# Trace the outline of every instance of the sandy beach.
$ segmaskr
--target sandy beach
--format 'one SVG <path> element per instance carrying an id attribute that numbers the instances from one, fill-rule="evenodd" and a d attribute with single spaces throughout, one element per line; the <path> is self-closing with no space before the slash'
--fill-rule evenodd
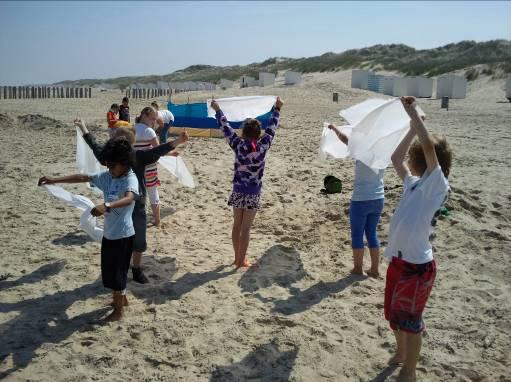
<path id="1" fill-rule="evenodd" d="M 279 95 L 284 101 L 280 127 L 267 158 L 261 211 L 254 222 L 248 256 L 259 268 L 234 271 L 231 238 L 232 211 L 226 202 L 231 189 L 233 154 L 223 139 L 192 138 L 180 151 L 198 186 L 194 189 L 185 188 L 161 168 L 162 228 L 148 227 L 148 249 L 142 260 L 150 285 L 134 284 L 129 273 L 127 317 L 123 322 L 103 324 L 100 319 L 109 312 L 110 292 L 101 286 L 99 246 L 78 228 L 80 212 L 59 202 L 36 185 L 41 175 L 65 175 L 75 173 L 76 132 L 71 121 L 82 117 L 101 142 L 107 139 L 105 115 L 111 103 L 122 101 L 121 91 L 94 92 L 91 99 L 0 100 L 1 184 L 0 229 L 0 379 L 11 381 L 392 381 L 399 371 L 386 365 L 394 349 L 394 338 L 383 316 L 384 280 L 349 275 L 352 264 L 348 210 L 354 173 L 352 160 L 318 160 L 318 150 L 323 121 L 342 124 L 339 111 L 372 97 L 389 98 L 369 91 L 350 88 L 351 71 L 304 75 L 302 84 L 284 87 L 281 74 L 275 86 L 182 93 L 172 98 L 177 103 L 243 95 Z M 437 281 L 425 312 L 426 331 L 418 371 L 419 381 L 511 381 L 511 104 L 505 100 L 504 81 L 481 77 L 469 85 L 466 99 L 450 101 L 449 111 L 440 108 L 440 99 L 418 100 L 427 115 L 427 126 L 435 133 L 445 135 L 453 148 L 454 160 L 449 181 L 452 189 L 447 206 L 450 213 L 438 222 L 433 243 L 438 269 Z M 402 191 L 401 181 L 390 166 L 385 173 L 385 208 L 379 228 L 380 239 L 385 247 L 390 219 Z M 335 175 L 343 181 L 343 193 L 326 196 L 320 194 L 325 175 Z M 62 185 L 67 190 L 98 200 L 102 199 L 82 185 Z M 132 119 L 152 100 L 130 99 Z M 339 103 L 332 102 L 332 92 L 339 92 Z M 382 258 L 381 273 L 388 267 Z M 156 98 L 164 106 L 165 97 Z"/>

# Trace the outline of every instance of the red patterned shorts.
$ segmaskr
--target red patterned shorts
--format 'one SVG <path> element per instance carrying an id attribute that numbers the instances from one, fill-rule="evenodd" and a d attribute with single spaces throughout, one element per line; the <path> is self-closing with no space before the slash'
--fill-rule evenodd
<path id="1" fill-rule="evenodd" d="M 396 257 L 393 257 L 387 271 L 385 290 L 384 312 L 386 320 L 390 321 L 390 327 L 394 330 L 400 330 L 413 333 L 421 333 L 424 329 L 424 323 L 422 317 L 423 312 L 433 286 L 436 274 L 436 264 L 434 260 L 424 264 L 412 264 Z"/>

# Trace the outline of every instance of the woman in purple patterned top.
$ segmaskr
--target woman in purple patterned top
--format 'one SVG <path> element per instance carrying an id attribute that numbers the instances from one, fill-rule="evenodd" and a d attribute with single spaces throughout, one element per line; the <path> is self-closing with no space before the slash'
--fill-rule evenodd
<path id="1" fill-rule="evenodd" d="M 283 103 L 278 96 L 268 126 L 261 138 L 261 125 L 258 120 L 250 118 L 245 121 L 242 128 L 242 134 L 240 138 L 231 127 L 216 101 L 212 100 L 211 107 L 215 110 L 217 121 L 235 154 L 233 188 L 227 205 L 233 206 L 233 217 L 232 240 L 235 256 L 233 264 L 238 268 L 251 266 L 250 262 L 245 258 L 250 238 L 250 230 L 256 214 L 260 207 L 260 199 L 266 154 L 271 145 L 279 122 L 280 112 Z"/>

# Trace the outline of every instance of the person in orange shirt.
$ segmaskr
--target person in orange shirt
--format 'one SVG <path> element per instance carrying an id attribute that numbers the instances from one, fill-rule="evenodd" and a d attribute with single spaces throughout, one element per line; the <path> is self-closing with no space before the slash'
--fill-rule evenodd
<path id="1" fill-rule="evenodd" d="M 116 124 L 118 121 L 119 105 L 114 103 L 115 104 L 112 104 L 110 109 L 107 113 L 107 118 L 109 137 L 111 138 L 113 135 L 114 129 L 117 128 Z"/>

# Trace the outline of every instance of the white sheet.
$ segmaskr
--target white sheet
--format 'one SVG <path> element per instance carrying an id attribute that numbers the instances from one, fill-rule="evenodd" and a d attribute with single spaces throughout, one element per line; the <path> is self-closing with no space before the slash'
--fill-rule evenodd
<path id="1" fill-rule="evenodd" d="M 237 97 L 216 99 L 217 102 L 228 120 L 234 122 L 244 121 L 247 118 L 255 118 L 269 112 L 275 103 L 277 96 L 246 96 L 244 97 Z M 207 99 L 208 117 L 213 118 L 215 117 L 215 111 L 210 106 L 212 99 Z"/>
<path id="2" fill-rule="evenodd" d="M 99 163 L 95 157 L 92 151 L 83 138 L 82 134 L 78 127 L 76 128 L 77 136 L 76 159 L 76 164 L 79 171 L 83 174 L 88 174 L 88 175 L 104 171 L 107 169 Z"/>
<path id="3" fill-rule="evenodd" d="M 83 211 L 80 217 L 80 222 L 79 227 L 84 231 L 94 240 L 98 242 L 102 242 L 103 232 L 103 227 L 99 224 L 98 219 L 90 214 L 91 209 L 94 207 L 94 203 L 85 196 L 73 194 L 60 187 L 52 185 L 44 185 L 43 187 L 53 196 L 69 205 L 77 208 L 82 211 Z"/>
<path id="4" fill-rule="evenodd" d="M 334 131 L 329 129 L 328 128 L 329 123 L 324 121 L 320 144 L 320 150 L 319 155 L 321 160 L 326 160 L 329 156 L 338 159 L 343 159 L 349 156 L 348 146 L 341 142 Z M 340 126 L 341 131 L 349 137 L 352 131 L 352 127 L 348 125 Z"/>
<path id="5" fill-rule="evenodd" d="M 185 186 L 191 188 L 195 188 L 195 185 L 192 174 L 188 170 L 183 160 L 180 156 L 175 157 L 173 156 L 161 156 L 158 162 L 161 165 L 172 174 L 177 177 L 178 181 Z"/>
<path id="6" fill-rule="evenodd" d="M 390 157 L 408 130 L 410 119 L 403 107 L 399 98 L 389 100 L 377 99 L 370 99 L 340 112 L 341 116 L 349 122 L 352 128 L 348 146 L 348 154 L 351 158 L 359 160 L 371 168 L 376 172 L 387 167 L 391 161 Z M 331 156 L 336 157 L 330 152 L 344 154 L 344 145 L 335 135 L 337 143 L 330 134 L 330 139 L 322 139 L 320 143 L 320 159 L 326 149 Z M 423 111 L 417 106 L 420 115 L 425 115 Z"/>

